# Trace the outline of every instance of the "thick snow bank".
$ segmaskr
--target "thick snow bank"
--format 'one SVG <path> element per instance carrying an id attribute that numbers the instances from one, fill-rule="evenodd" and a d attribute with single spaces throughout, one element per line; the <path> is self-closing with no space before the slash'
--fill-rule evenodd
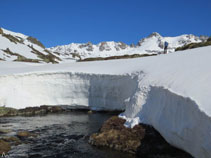
<path id="1" fill-rule="evenodd" d="M 211 158 L 211 94 L 211 74 L 210 70 L 211 64 L 211 47 L 204 47 L 191 50 L 183 51 L 175 53 L 146 58 L 106 61 L 78 63 L 73 63 L 54 65 L 34 65 L 23 63 L 0 62 L 0 104 L 2 105 L 20 108 L 28 106 L 36 106 L 45 104 L 56 105 L 78 105 L 95 109 L 111 110 L 118 109 L 124 109 L 126 104 L 126 110 L 121 116 L 127 119 L 126 126 L 132 126 L 137 123 L 142 122 L 152 125 L 161 133 L 168 142 L 188 152 L 198 158 Z"/>
<path id="2" fill-rule="evenodd" d="M 49 105 L 64 105 L 79 106 L 85 108 L 89 108 L 97 110 L 124 110 L 125 108 L 124 100 L 130 97 L 131 94 L 134 93 L 135 89 L 137 86 L 137 81 L 130 76 L 122 75 L 93 75 L 78 73 L 64 72 L 59 73 L 37 73 L 33 74 L 13 75 L 4 76 L 0 77 L 0 106 L 5 106 L 19 108 L 24 108 L 28 106 Z"/>
<path id="3" fill-rule="evenodd" d="M 156 129 L 160 132 L 163 137 L 171 144 L 188 152 L 197 158 L 211 158 L 211 142 L 210 138 L 211 130 L 211 118 L 199 109 L 198 105 L 195 101 L 188 97 L 181 96 L 163 87 L 151 86 L 147 88 L 141 87 L 133 96 L 127 106 L 125 113 L 120 115 L 127 120 L 126 125 L 130 127 L 140 122 L 152 125 Z"/>

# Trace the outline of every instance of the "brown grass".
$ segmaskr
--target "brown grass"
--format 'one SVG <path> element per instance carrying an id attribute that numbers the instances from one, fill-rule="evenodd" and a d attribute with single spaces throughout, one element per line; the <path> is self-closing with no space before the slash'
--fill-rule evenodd
<path id="1" fill-rule="evenodd" d="M 132 54 L 134 55 L 129 55 L 117 56 L 103 57 L 90 58 L 86 58 L 84 59 L 78 60 L 79 62 L 90 61 L 94 61 L 107 60 L 122 59 L 136 58 L 143 57 L 154 56 L 157 54 Z"/>
<path id="2" fill-rule="evenodd" d="M 17 56 L 17 59 L 13 60 L 15 61 L 28 62 L 39 63 L 39 60 L 35 59 L 30 59 L 23 56 L 17 53 L 15 53 L 9 50 L 11 49 L 7 48 L 6 50 L 3 50 L 4 52 L 12 56 Z"/>
<path id="3" fill-rule="evenodd" d="M 58 60 L 62 60 L 51 53 L 47 50 L 44 51 L 48 53 L 48 55 L 43 54 L 31 46 L 28 45 L 28 47 L 29 47 L 33 50 L 31 52 L 37 55 L 38 55 L 38 57 L 42 59 L 44 62 L 48 63 L 52 62 L 50 63 L 59 63 L 55 60 L 57 59 Z"/>
<path id="4" fill-rule="evenodd" d="M 3 34 L 5 33 L 1 34 L 4 36 L 2 37 L 5 37 L 11 41 L 12 42 L 16 44 L 19 43 L 23 43 L 23 41 L 18 39 L 18 38 L 15 37 L 9 34 Z"/>
<path id="5" fill-rule="evenodd" d="M 0 34 L 3 34 L 3 31 L 0 27 Z"/>
<path id="6" fill-rule="evenodd" d="M 45 47 L 40 41 L 33 37 L 29 36 L 28 38 L 27 36 L 27 40 L 34 44 L 35 44 L 43 48 L 45 48 Z"/>
<path id="7" fill-rule="evenodd" d="M 124 126 L 125 120 L 122 119 L 116 116 L 114 116 L 107 120 L 103 125 L 99 133 L 96 133 L 91 136 L 89 142 L 94 145 L 99 146 L 107 146 L 111 148 L 113 148 L 117 150 L 126 151 L 131 153 L 135 153 L 138 147 L 140 146 L 141 142 L 140 140 L 144 137 L 145 133 L 144 127 L 143 129 L 142 126 L 135 126 L 132 130 L 131 128 L 127 128 Z"/>
<path id="8" fill-rule="evenodd" d="M 175 51 L 178 51 L 190 49 L 201 47 L 207 46 L 211 45 L 211 40 L 208 39 L 206 42 L 195 43 L 191 43 L 181 47 L 176 48 Z"/>

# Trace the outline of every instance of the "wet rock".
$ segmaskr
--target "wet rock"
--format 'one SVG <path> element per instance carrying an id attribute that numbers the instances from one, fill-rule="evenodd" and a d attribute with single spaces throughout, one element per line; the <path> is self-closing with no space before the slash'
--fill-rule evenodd
<path id="1" fill-rule="evenodd" d="M 5 116 L 13 116 L 17 115 L 17 112 L 18 110 L 12 108 L 4 107 L 0 107 L 0 117 Z"/>
<path id="2" fill-rule="evenodd" d="M 1 156 L 4 152 L 5 155 L 10 149 L 11 151 L 11 145 L 7 142 L 1 139 L 0 140 L 0 154 Z"/>
<path id="3" fill-rule="evenodd" d="M 14 136 L 6 136 L 2 138 L 3 141 L 4 139 L 4 141 L 9 143 L 11 145 L 17 145 L 21 144 L 21 143 L 20 139 Z"/>
<path id="4" fill-rule="evenodd" d="M 115 116 L 111 118 L 104 123 L 99 133 L 96 133 L 90 136 L 89 143 L 96 146 L 105 146 L 116 149 L 117 150 L 124 151 L 132 153 L 134 153 L 136 152 L 138 147 L 140 146 L 141 142 L 140 140 L 144 137 L 145 132 L 144 128 L 141 127 L 143 126 L 135 126 L 133 129 L 127 128 L 124 126 L 125 120 L 122 119 L 117 117 L 118 116 Z"/>
<path id="5" fill-rule="evenodd" d="M 10 129 L 0 129 L 0 134 L 6 134 L 12 132 Z"/>
<path id="6" fill-rule="evenodd" d="M 131 129 L 132 128 L 127 128 L 124 126 L 125 120 L 117 117 L 116 115 L 105 122 L 101 128 L 98 133 L 95 133 L 91 135 L 89 139 L 89 143 L 96 146 L 104 146 L 118 150 L 135 154 L 139 157 L 149 158 L 159 158 L 167 156 L 169 158 L 192 158 L 191 156 L 183 151 L 176 148 L 168 144 L 160 134 L 152 127 L 144 124 L 140 124 L 135 126 Z"/>
<path id="7" fill-rule="evenodd" d="M 28 107 L 24 109 L 21 109 L 18 111 L 18 115 L 26 116 L 41 115 L 47 114 L 47 110 L 45 108 L 37 107 Z"/>
<path id="8" fill-rule="evenodd" d="M 0 125 L 3 127 L 12 127 L 12 125 L 11 125 L 5 124 L 7 125 Z"/>
<path id="9" fill-rule="evenodd" d="M 22 109 L 17 110 L 17 109 L 10 108 L 4 107 L 0 107 L 0 117 L 17 116 L 30 116 L 41 115 L 45 115 L 49 113 L 59 113 L 65 111 L 61 106 L 50 106 L 42 105 L 44 106 L 36 107 L 29 107 Z"/>
<path id="10" fill-rule="evenodd" d="M 26 131 L 19 131 L 17 134 L 18 137 L 21 138 L 35 137 L 38 136 L 36 134 Z"/>
<path id="11" fill-rule="evenodd" d="M 11 146 L 15 146 L 21 144 L 20 138 L 19 140 L 17 137 L 13 136 L 5 136 L 1 138 L 0 141 L 0 156 L 6 154 L 11 150 Z"/>
<path id="12" fill-rule="evenodd" d="M 94 111 L 90 110 L 89 109 L 88 114 L 92 114 L 93 112 Z"/>

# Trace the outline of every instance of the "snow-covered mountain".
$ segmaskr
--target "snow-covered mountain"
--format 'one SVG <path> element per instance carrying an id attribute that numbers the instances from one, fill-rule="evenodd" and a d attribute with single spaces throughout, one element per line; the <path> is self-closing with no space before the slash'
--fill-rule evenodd
<path id="1" fill-rule="evenodd" d="M 106 42 L 102 42 L 98 44 L 93 44 L 90 42 L 81 44 L 79 43 L 72 43 L 68 45 L 65 45 L 53 47 L 48 49 L 49 50 L 60 56 L 61 60 L 82 59 L 96 57 L 100 57 L 119 56 L 123 55 L 142 54 L 158 54 L 163 52 L 164 47 L 164 43 L 166 40 L 169 44 L 169 49 L 168 47 L 169 52 L 174 52 L 177 47 L 180 47 L 190 43 L 196 43 L 204 41 L 206 41 L 208 37 L 204 36 L 199 37 L 191 34 L 187 35 L 183 35 L 174 37 L 163 37 L 158 33 L 155 32 L 150 35 L 149 36 L 138 41 L 137 45 L 132 44 L 128 45 L 122 42 L 116 42 L 112 41 Z"/>
<path id="2" fill-rule="evenodd" d="M 190 43 L 195 43 L 199 42 L 206 41 L 208 37 L 204 36 L 200 36 L 200 37 L 192 35 L 184 35 L 173 37 L 163 37 L 157 33 L 153 33 L 147 37 L 142 39 L 135 45 L 134 44 L 128 45 L 122 42 L 116 42 L 112 41 L 106 42 L 102 42 L 98 44 L 92 44 L 91 42 L 85 43 L 72 43 L 68 45 L 58 46 L 50 48 L 46 48 L 42 43 L 35 38 L 19 33 L 12 32 L 2 28 L 0 28 L 0 60 L 9 61 L 39 62 L 52 63 L 64 62 L 75 61 L 80 59 L 101 57 L 120 56 L 124 55 L 143 54 L 158 54 L 163 52 L 164 44 L 165 40 L 169 43 L 168 52 L 174 52 L 175 48 L 183 46 Z"/>
<path id="3" fill-rule="evenodd" d="M 15 61 L 34 62 L 43 62 L 50 63 L 48 62 L 55 63 L 56 63 L 60 61 L 59 57 L 57 57 L 47 50 L 43 44 L 35 38 L 31 37 L 32 36 L 27 36 L 20 33 L 16 33 L 11 31 L 5 30 L 7 29 L 0 28 L 0 60 L 7 61 Z"/>

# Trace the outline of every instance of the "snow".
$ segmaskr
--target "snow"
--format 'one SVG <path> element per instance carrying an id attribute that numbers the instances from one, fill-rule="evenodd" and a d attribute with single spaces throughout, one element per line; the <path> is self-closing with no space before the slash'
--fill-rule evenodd
<path id="1" fill-rule="evenodd" d="M 15 36 L 20 37 L 24 39 L 28 37 L 27 36 L 21 33 L 18 33 L 7 30 L 3 28 L 1 28 L 5 34 L 9 34 Z"/>
<path id="2" fill-rule="evenodd" d="M 211 90 L 211 75 L 210 70 L 211 64 L 210 60 L 211 56 L 211 46 L 209 46 L 173 53 L 143 58 L 115 60 L 107 61 L 85 62 L 57 64 L 33 64 L 10 62 L 0 62 L 0 105 L 17 108 L 23 108 L 28 106 L 51 105 L 70 105 L 70 106 L 87 108 L 99 110 L 126 110 L 119 116 L 127 119 L 126 126 L 131 127 L 140 122 L 146 123 L 151 125 L 160 132 L 163 137 L 171 144 L 188 152 L 195 157 L 199 158 L 211 158 L 211 102 L 210 98 Z"/>
<path id="3" fill-rule="evenodd" d="M 9 50 L 13 53 L 15 53 L 29 59 L 36 59 L 43 60 L 37 54 L 33 53 L 32 47 L 36 50 L 40 52 L 42 54 L 46 55 L 50 54 L 46 52 L 45 49 L 46 48 L 43 48 L 38 45 L 33 43 L 26 38 L 30 37 L 20 33 L 16 33 L 5 29 L 3 28 L 0 28 L 1 29 L 2 29 L 3 33 L 7 35 L 11 35 L 13 37 L 22 41 L 23 42 L 16 42 L 16 43 L 11 41 L 6 37 L 1 34 L 0 35 L 0 58 L 6 61 L 13 61 L 17 59 L 18 58 L 16 55 L 12 55 L 4 52 L 4 50 L 10 49 Z"/>
<path id="4" fill-rule="evenodd" d="M 88 46 L 86 46 L 88 43 L 72 43 L 68 45 L 58 46 L 47 49 L 53 52 L 55 52 L 60 53 L 60 57 L 64 60 L 62 61 L 67 61 L 70 59 L 74 59 L 74 58 L 71 53 L 76 53 L 81 56 L 82 59 L 89 58 L 99 57 L 120 56 L 124 55 L 141 54 L 159 54 L 163 52 L 164 44 L 165 41 L 169 43 L 168 51 L 170 52 L 174 52 L 177 47 L 180 47 L 190 43 L 197 43 L 202 41 L 199 37 L 192 35 L 188 35 L 186 34 L 174 37 L 162 37 L 160 34 L 156 33 L 152 33 L 151 35 L 139 41 L 139 45 L 135 46 L 136 47 L 131 47 L 128 45 L 126 45 L 125 48 L 120 48 L 121 42 L 107 41 L 109 42 L 102 42 L 98 44 L 94 45 L 96 44 L 89 43 L 89 45 L 93 49 L 91 50 L 87 50 Z M 100 47 L 103 43 L 106 49 L 100 51 Z"/>
<path id="5" fill-rule="evenodd" d="M 110 41 L 102 42 L 95 44 L 90 43 L 92 42 L 84 43 L 72 43 L 68 45 L 58 46 L 46 49 L 41 47 L 41 46 L 34 43 L 28 39 L 29 36 L 19 33 L 17 33 L 1 28 L 4 34 L 10 35 L 15 38 L 16 38 L 22 41 L 15 43 L 11 41 L 6 37 L 0 34 L 0 59 L 6 61 L 13 61 L 17 59 L 17 55 L 12 55 L 4 52 L 4 50 L 8 49 L 12 52 L 22 56 L 29 59 L 37 59 L 42 62 L 46 62 L 46 60 L 43 60 L 40 55 L 36 54 L 32 48 L 32 47 L 39 52 L 44 55 L 48 55 L 50 53 L 45 51 L 48 50 L 54 55 L 63 60 L 61 61 L 54 59 L 58 62 L 63 63 L 75 62 L 76 60 L 88 58 L 104 57 L 117 56 L 139 54 L 158 54 L 163 53 L 163 46 L 165 41 L 169 42 L 168 52 L 174 52 L 177 47 L 180 47 L 190 43 L 202 42 L 203 39 L 197 36 L 191 35 L 187 35 L 187 34 L 174 37 L 163 37 L 157 33 L 153 33 L 149 36 L 140 40 L 138 43 L 138 45 L 130 46 L 121 42 Z M 204 37 L 205 41 L 207 37 Z"/>
<path id="6" fill-rule="evenodd" d="M 27 47 L 23 44 L 18 43 L 16 44 L 12 42 L 8 41 L 10 40 L 6 38 L 1 35 L 0 36 L 0 47 L 2 50 L 1 49 L 0 51 L 2 51 L 2 55 L 3 53 L 2 49 L 3 50 L 6 50 L 7 48 L 11 49 L 9 50 L 14 53 L 21 52 L 21 56 L 22 55 L 28 58 L 33 59 L 38 59 L 37 56 L 38 55 L 36 55 L 31 52 L 31 48 Z"/>

